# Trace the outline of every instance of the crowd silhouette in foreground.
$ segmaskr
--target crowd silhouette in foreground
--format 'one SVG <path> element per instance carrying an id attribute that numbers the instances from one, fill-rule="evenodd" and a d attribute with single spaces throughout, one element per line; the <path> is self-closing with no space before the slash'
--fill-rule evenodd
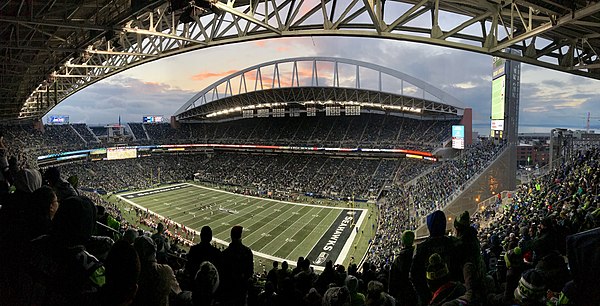
<path id="1" fill-rule="evenodd" d="M 600 291 L 595 277 L 600 274 L 600 176 L 600 150 L 577 153 L 549 174 L 520 187 L 508 200 L 499 203 L 492 213 L 473 217 L 467 211 L 453 218 L 451 236 L 447 229 L 448 216 L 438 209 L 426 215 L 429 236 L 416 245 L 413 231 L 399 229 L 388 233 L 398 247 L 390 252 L 383 248 L 386 257 L 377 261 L 366 260 L 360 267 L 353 263 L 347 267 L 327 262 L 323 272 L 316 273 L 310 258 L 299 258 L 295 263 L 277 262 L 267 274 L 255 273 L 251 249 L 243 244 L 243 227 L 233 226 L 230 233 L 231 243 L 222 250 L 214 246 L 210 227 L 202 227 L 200 235 L 201 241 L 186 253 L 174 253 L 164 225 L 159 223 L 152 235 L 132 228 L 118 228 L 119 234 L 106 235 L 96 221 L 109 222 L 106 213 L 110 210 L 82 194 L 55 169 L 47 169 L 44 173 L 24 167 L 7 156 L 4 144 L 0 143 L 1 196 L 0 221 L 0 304 L 5 305 L 365 305 L 600 305 Z"/>

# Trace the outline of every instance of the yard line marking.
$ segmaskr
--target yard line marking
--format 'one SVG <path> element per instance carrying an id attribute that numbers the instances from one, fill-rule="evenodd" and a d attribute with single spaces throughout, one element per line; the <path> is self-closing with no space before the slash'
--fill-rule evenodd
<path id="1" fill-rule="evenodd" d="M 253 255 L 274 261 L 282 262 L 283 261 L 287 261 L 287 259 L 281 258 L 266 254 L 256 251 L 252 251 Z M 139 205 L 125 198 L 118 194 L 117 197 L 133 206 L 134 206 L 142 210 L 146 210 L 146 208 Z M 213 237 L 213 241 L 225 246 L 229 246 L 229 243 L 223 240 Z M 323 271 L 323 268 L 318 266 L 314 266 L 314 269 L 318 271 Z M 148 212 L 154 215 L 164 218 L 163 216 L 159 215 L 148 209 Z M 200 236 L 200 232 L 194 229 L 187 227 L 195 232 L 196 236 Z M 182 225 L 180 223 L 173 221 L 173 222 L 181 227 Z M 289 263 L 292 265 L 294 264 Z"/>

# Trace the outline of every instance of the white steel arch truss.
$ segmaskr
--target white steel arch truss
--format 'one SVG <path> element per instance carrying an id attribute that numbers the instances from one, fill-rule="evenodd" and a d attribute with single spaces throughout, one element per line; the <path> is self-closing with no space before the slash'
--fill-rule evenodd
<path id="1" fill-rule="evenodd" d="M 12 55 L 21 52 L 41 52 L 49 48 L 55 64 L 24 77 L 16 70 L 4 64 L 0 80 L 0 89 L 12 94 L 2 100 L 3 115 L 0 119 L 38 118 L 67 97 L 95 82 L 129 68 L 160 58 L 180 53 L 220 45 L 266 38 L 329 35 L 381 38 L 432 44 L 502 57 L 583 76 L 600 79 L 600 35 L 597 30 L 600 26 L 600 2 L 592 0 L 381 0 L 197 0 L 186 10 L 172 8 L 169 2 L 154 1 L 144 9 L 132 10 L 129 17 L 123 19 L 123 15 L 92 16 L 95 23 L 40 21 L 20 16 L 0 16 L 0 22 L 12 24 L 59 42 L 51 47 L 29 41 L 21 42 L 18 34 L 15 41 L 0 47 L 0 56 L 10 60 L 10 65 L 24 65 L 29 67 L 49 65 L 47 61 L 30 63 Z M 75 32 L 62 35 L 65 28 L 86 33 L 97 39 L 74 47 L 69 42 Z M 451 15 L 458 17 L 459 24 L 448 24 L 443 17 Z M 8 0 L 2 7 L 16 1 Z M 509 52 L 505 48 L 512 48 L 517 52 Z"/>
<path id="2" fill-rule="evenodd" d="M 322 57 L 302 57 L 277 60 L 252 66 L 226 76 L 203 89 L 180 107 L 175 113 L 177 119 L 198 118 L 217 111 L 253 105 L 291 102 L 300 103 L 311 101 L 354 102 L 372 104 L 374 108 L 382 106 L 394 106 L 434 113 L 458 115 L 462 115 L 462 103 L 454 97 L 430 84 L 401 72 L 390 68 L 366 62 L 342 58 Z"/>

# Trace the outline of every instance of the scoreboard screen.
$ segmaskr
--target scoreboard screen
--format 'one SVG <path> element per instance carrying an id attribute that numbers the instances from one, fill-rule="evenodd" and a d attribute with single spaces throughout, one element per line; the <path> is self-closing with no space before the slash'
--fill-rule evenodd
<path id="1" fill-rule="evenodd" d="M 127 159 L 132 158 L 136 158 L 137 156 L 137 150 L 134 146 L 133 148 L 129 147 L 113 147 L 111 148 L 107 148 L 106 151 L 106 156 L 107 160 Z"/>
<path id="2" fill-rule="evenodd" d="M 163 116 L 144 116 L 143 119 L 143 123 L 162 123 L 163 121 Z"/>
<path id="3" fill-rule="evenodd" d="M 464 126 L 462 125 L 453 125 L 452 128 L 452 148 L 457 149 L 464 149 Z"/>
<path id="4" fill-rule="evenodd" d="M 49 124 L 65 124 L 69 123 L 69 116 L 61 115 L 50 115 L 49 117 L 48 115 L 47 122 Z"/>

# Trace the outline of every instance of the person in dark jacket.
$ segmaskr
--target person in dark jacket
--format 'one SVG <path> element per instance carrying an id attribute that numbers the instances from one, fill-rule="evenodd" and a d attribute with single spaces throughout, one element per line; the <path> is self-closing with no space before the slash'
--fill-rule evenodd
<path id="1" fill-rule="evenodd" d="M 427 216 L 427 224 L 430 235 L 428 238 L 417 246 L 411 267 L 411 280 L 422 303 L 425 303 L 431 300 L 431 292 L 428 290 L 425 275 L 425 270 L 429 257 L 435 253 L 437 253 L 447 265 L 450 273 L 450 280 L 460 280 L 462 272 L 455 257 L 455 252 L 456 238 L 445 236 L 446 222 L 446 216 L 442 211 L 438 210 Z"/>
<path id="2" fill-rule="evenodd" d="M 59 169 L 55 167 L 51 167 L 46 170 L 43 177 L 45 181 L 55 192 L 58 199 L 59 203 L 65 200 L 66 198 L 77 195 L 76 191 L 70 183 L 63 179 L 61 177 Z"/>
<path id="3" fill-rule="evenodd" d="M 538 261 L 554 251 L 558 250 L 558 241 L 557 239 L 558 235 L 555 229 L 553 222 L 550 218 L 545 218 L 539 225 L 537 237 L 532 241 L 532 248 L 534 252 L 534 262 L 536 265 Z"/>
<path id="4" fill-rule="evenodd" d="M 277 291 L 277 283 L 278 279 L 277 279 L 279 263 L 278 261 L 273 261 L 272 265 L 272 269 L 268 272 L 266 281 L 271 283 L 273 285 L 274 289 L 274 291 Z"/>
<path id="5" fill-rule="evenodd" d="M 480 243 L 477 236 L 477 232 L 471 225 L 469 213 L 468 211 L 464 211 L 459 218 L 456 218 L 454 222 L 454 226 L 458 240 L 456 249 L 458 262 L 461 269 L 465 264 L 469 262 L 474 264 L 478 278 L 482 279 L 486 272 L 485 264 L 482 256 Z"/>
<path id="6" fill-rule="evenodd" d="M 221 252 L 215 246 L 211 245 L 212 237 L 212 230 L 208 225 L 201 228 L 200 237 L 200 242 L 197 244 L 191 247 L 187 256 L 187 261 L 184 272 L 190 279 L 194 279 L 197 272 L 202 262 L 207 261 L 212 263 L 218 271 L 222 269 L 221 264 Z"/>
<path id="7" fill-rule="evenodd" d="M 34 292 L 38 294 L 28 295 L 29 300 L 25 304 L 48 305 L 87 305 L 104 283 L 104 268 L 102 263 L 87 251 L 84 245 L 90 238 L 95 225 L 96 215 L 95 206 L 89 198 L 77 196 L 65 199 L 60 205 L 53 220 L 52 229 L 49 235 L 41 236 L 32 241 L 28 269 L 32 287 L 28 292 Z"/>
<path id="8" fill-rule="evenodd" d="M 225 305 L 238 306 L 242 306 L 246 305 L 246 298 L 250 280 L 254 272 L 253 255 L 251 249 L 242 244 L 242 238 L 243 226 L 234 226 L 231 230 L 231 242 L 227 248 L 222 252 L 223 266 L 222 272 L 223 286 L 223 300 Z"/>
<path id="9" fill-rule="evenodd" d="M 402 244 L 402 248 L 400 252 L 393 262 L 390 273 L 389 288 L 389 293 L 395 298 L 397 305 L 401 306 L 406 305 L 406 306 L 417 305 L 417 297 L 416 292 L 409 278 L 409 274 L 414 252 L 414 241 L 415 235 L 413 231 L 404 231 L 401 237 Z"/>

